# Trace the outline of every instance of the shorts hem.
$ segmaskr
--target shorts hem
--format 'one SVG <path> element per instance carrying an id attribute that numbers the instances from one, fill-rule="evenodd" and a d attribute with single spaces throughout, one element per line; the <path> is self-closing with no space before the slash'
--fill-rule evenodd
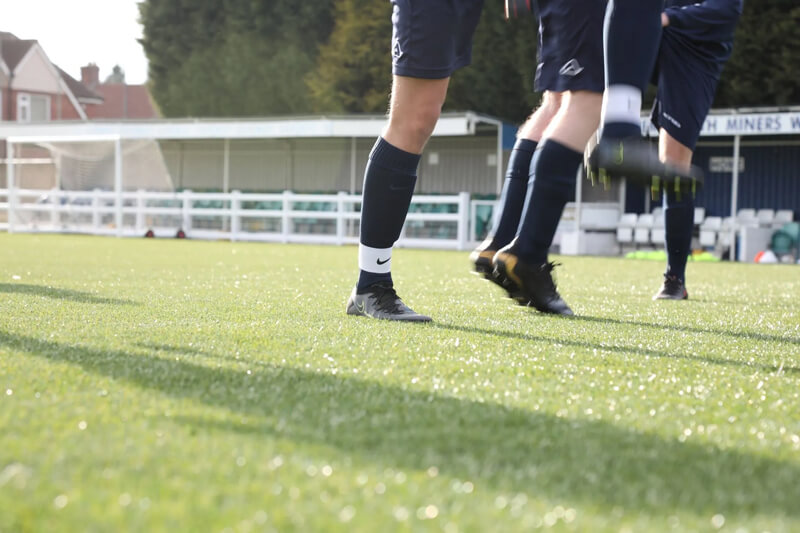
<path id="1" fill-rule="evenodd" d="M 423 79 L 442 79 L 450 77 L 457 70 L 470 64 L 471 60 L 468 58 L 456 61 L 451 67 L 437 68 L 412 67 L 399 65 L 393 65 L 392 71 L 393 75 Z"/>
<path id="2" fill-rule="evenodd" d="M 581 91 L 588 91 L 598 93 L 603 93 L 605 89 L 604 82 L 594 83 L 590 81 L 564 81 L 553 83 L 544 83 L 536 82 L 533 89 L 537 92 L 549 91 L 554 92 Z"/>

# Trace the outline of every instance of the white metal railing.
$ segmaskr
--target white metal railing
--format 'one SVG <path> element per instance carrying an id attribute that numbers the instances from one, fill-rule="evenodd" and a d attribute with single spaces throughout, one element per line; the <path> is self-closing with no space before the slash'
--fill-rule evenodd
<path id="1" fill-rule="evenodd" d="M 252 194 L 235 191 L 223 193 L 129 191 L 118 194 L 112 191 L 80 191 L 13 189 L 0 189 L 0 228 L 12 232 L 78 233 L 124 237 L 143 236 L 149 229 L 157 236 L 175 236 L 180 229 L 188 237 L 202 239 L 228 239 L 234 241 L 265 241 L 290 243 L 358 244 L 361 196 L 341 192 L 337 194 L 300 194 L 287 191 L 282 193 Z M 471 200 L 469 193 L 463 192 L 455 195 L 414 195 L 398 246 L 466 250 L 473 246 L 486 230 L 495 200 Z"/>

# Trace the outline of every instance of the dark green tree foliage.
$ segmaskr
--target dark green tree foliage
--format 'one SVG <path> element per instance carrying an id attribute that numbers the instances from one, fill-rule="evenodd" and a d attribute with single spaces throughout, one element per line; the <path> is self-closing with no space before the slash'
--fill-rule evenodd
<path id="1" fill-rule="evenodd" d="M 317 68 L 307 77 L 314 111 L 323 113 L 382 112 L 386 110 L 391 82 L 391 6 L 388 0 L 338 0 L 335 10 L 335 27 L 329 41 L 321 48 L 317 61 Z"/>
<path id="2" fill-rule="evenodd" d="M 387 0 L 225 0 L 144 0 L 139 4 L 144 31 L 142 43 L 150 63 L 150 84 L 154 96 L 165 116 L 261 116 L 279 114 L 385 112 L 391 83 L 391 3 Z M 795 0 L 747 0 L 737 33 L 733 56 L 726 68 L 717 93 L 715 107 L 800 105 L 800 7 Z M 537 27 L 532 17 L 509 21 L 503 19 L 502 2 L 487 1 L 475 37 L 472 65 L 453 74 L 445 110 L 473 110 L 520 123 L 540 98 L 532 90 L 536 59 Z"/>
<path id="3" fill-rule="evenodd" d="M 487 1 L 474 39 L 472 65 L 458 71 L 452 77 L 445 110 L 471 110 L 499 117 L 514 123 L 522 123 L 541 96 L 533 92 L 533 80 L 537 62 L 538 27 L 533 17 L 505 21 L 502 2 Z"/>
<path id="4" fill-rule="evenodd" d="M 735 38 L 733 54 L 723 74 L 713 107 L 734 107 L 796 105 L 800 104 L 800 5 L 797 0 L 746 0 Z"/>
<path id="5" fill-rule="evenodd" d="M 309 92 L 304 79 L 314 67 L 319 46 L 327 40 L 332 26 L 333 0 L 315 0 L 311 2 L 297 2 L 293 0 L 233 0 L 222 2 L 215 0 L 146 0 L 139 4 L 144 33 L 142 43 L 150 64 L 150 81 L 153 94 L 165 116 L 247 116 L 310 112 Z"/>
<path id="6" fill-rule="evenodd" d="M 329 42 L 322 47 L 317 63 L 317 68 L 308 79 L 315 111 L 320 112 L 382 112 L 386 110 L 391 80 L 391 7 L 388 1 L 364 0 L 341 0 L 336 7 L 336 25 Z M 532 92 L 536 55 L 537 28 L 532 17 L 514 21 L 504 21 L 502 2 L 487 2 L 475 37 L 472 65 L 455 73 L 451 83 L 445 110 L 473 110 L 521 122 L 539 97 Z"/>

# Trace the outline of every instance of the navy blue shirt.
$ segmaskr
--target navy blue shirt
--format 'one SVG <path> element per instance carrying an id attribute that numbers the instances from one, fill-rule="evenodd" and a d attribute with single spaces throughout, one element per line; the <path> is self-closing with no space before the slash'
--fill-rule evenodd
<path id="1" fill-rule="evenodd" d="M 700 2 L 689 0 L 667 0 L 665 11 L 669 19 L 669 25 L 666 30 L 679 35 L 698 57 L 710 66 L 716 64 L 720 70 L 731 54 L 735 29 L 743 7 L 743 0 L 707 0 Z"/>

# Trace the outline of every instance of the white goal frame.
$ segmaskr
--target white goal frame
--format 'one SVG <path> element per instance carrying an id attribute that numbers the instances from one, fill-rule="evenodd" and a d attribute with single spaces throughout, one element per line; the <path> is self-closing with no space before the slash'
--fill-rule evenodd
<path id="1" fill-rule="evenodd" d="M 54 137 L 50 136 L 11 136 L 6 139 L 6 186 L 8 190 L 8 232 L 13 234 L 15 227 L 15 219 L 17 208 L 17 189 L 15 181 L 15 166 L 26 161 L 15 158 L 16 146 L 23 144 L 33 144 L 57 141 L 78 143 L 85 142 L 114 142 L 114 191 L 116 236 L 122 236 L 123 206 L 123 194 L 122 137 L 118 133 L 89 135 L 75 135 Z"/>

